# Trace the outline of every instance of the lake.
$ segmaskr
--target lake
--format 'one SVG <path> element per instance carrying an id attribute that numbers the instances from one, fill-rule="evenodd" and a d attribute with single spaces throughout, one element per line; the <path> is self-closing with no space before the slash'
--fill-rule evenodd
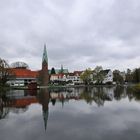
<path id="1" fill-rule="evenodd" d="M 7 140 L 11 139 L 16 140 L 46 140 L 44 139 L 53 140 L 92 140 L 90 139 L 99 140 L 139 140 L 140 138 L 140 93 L 135 93 L 128 87 L 124 87 L 118 86 L 116 87 L 103 87 L 81 88 L 56 89 L 50 90 L 44 89 L 35 91 L 21 90 L 15 90 L 7 91 L 6 95 L 3 91 L 0 95 L 0 140 Z"/>

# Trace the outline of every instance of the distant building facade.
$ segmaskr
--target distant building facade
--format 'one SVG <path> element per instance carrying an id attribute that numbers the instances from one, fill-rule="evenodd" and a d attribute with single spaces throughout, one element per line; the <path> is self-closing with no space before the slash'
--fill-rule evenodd
<path id="1" fill-rule="evenodd" d="M 34 81 L 35 83 L 38 75 L 38 71 L 33 71 L 26 67 L 19 66 L 17 67 L 11 68 L 11 70 L 14 75 L 14 77 L 13 77 L 7 82 L 9 85 L 14 87 L 15 86 L 25 86 L 29 84 L 27 83 Z"/>

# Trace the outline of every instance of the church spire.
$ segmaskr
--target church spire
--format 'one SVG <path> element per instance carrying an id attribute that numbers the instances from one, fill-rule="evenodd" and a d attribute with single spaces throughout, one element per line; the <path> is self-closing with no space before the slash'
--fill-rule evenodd
<path id="1" fill-rule="evenodd" d="M 44 48 L 42 60 L 42 64 L 44 62 L 48 63 L 48 59 L 47 55 L 46 44 L 44 44 Z"/>
<path id="2" fill-rule="evenodd" d="M 61 75 L 63 72 L 63 65 L 61 63 Z"/>

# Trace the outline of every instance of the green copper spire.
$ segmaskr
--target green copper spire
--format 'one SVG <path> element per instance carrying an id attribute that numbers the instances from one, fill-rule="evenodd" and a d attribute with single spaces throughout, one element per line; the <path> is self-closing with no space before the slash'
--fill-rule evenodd
<path id="1" fill-rule="evenodd" d="M 48 63 L 48 59 L 47 54 L 46 45 L 45 43 L 44 48 L 42 60 L 42 64 L 45 60 L 47 64 Z"/>
<path id="2" fill-rule="evenodd" d="M 61 70 L 60 70 L 62 74 L 63 72 L 63 65 L 61 65 Z"/>

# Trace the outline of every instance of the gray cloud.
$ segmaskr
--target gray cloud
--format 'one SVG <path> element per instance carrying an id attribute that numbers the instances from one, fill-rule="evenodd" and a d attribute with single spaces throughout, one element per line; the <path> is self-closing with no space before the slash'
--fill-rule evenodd
<path id="1" fill-rule="evenodd" d="M 61 0 L 19 0 L 14 0 L 10 1 L 6 0 L 0 0 L 0 56 L 10 62 L 19 61 L 26 61 L 32 69 L 40 69 L 43 46 L 46 42 L 49 59 L 49 67 L 58 67 L 62 64 L 71 70 L 86 69 L 84 68 L 91 67 L 93 68 L 97 65 L 103 65 L 104 68 L 117 68 L 123 70 L 129 67 L 132 68 L 139 67 L 140 55 L 139 56 L 140 46 L 140 25 L 139 27 L 140 19 L 140 2 L 137 0 L 93 0 L 73 0 L 69 1 Z"/>

